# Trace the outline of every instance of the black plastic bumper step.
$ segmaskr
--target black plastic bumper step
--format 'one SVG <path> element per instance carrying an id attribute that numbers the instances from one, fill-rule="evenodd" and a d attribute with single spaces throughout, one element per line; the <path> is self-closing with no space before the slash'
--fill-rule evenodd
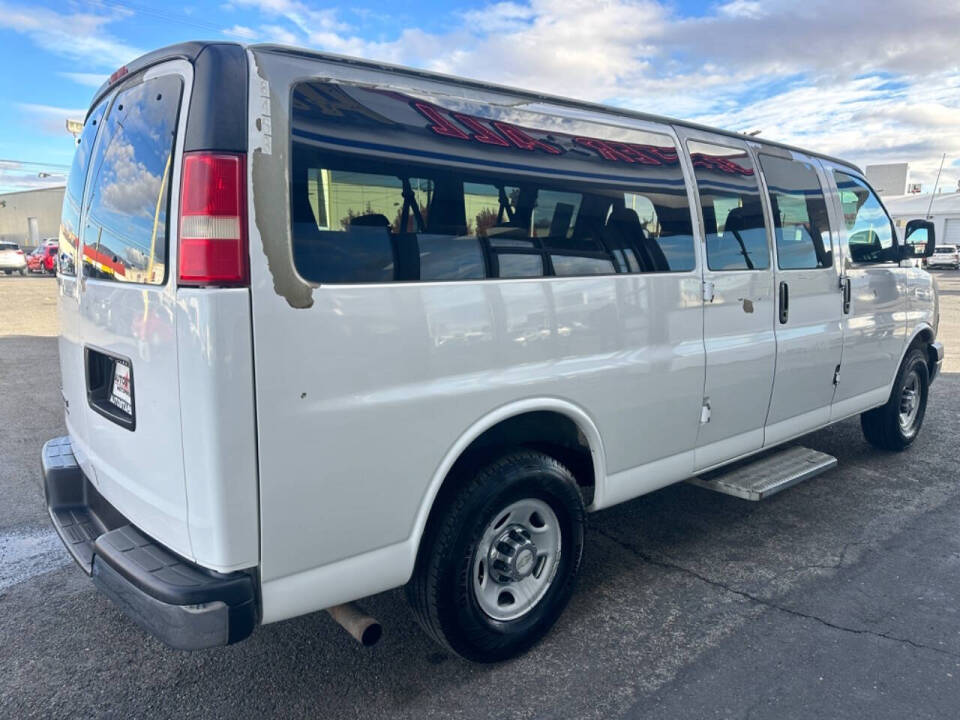
<path id="1" fill-rule="evenodd" d="M 247 572 L 220 573 L 201 567 L 171 552 L 135 527 L 99 493 L 83 473 L 74 456 L 69 437 L 54 438 L 43 446 L 41 461 L 48 510 L 55 529 L 78 564 L 93 577 L 94 583 L 140 625 L 171 646 L 182 649 L 198 649 L 236 642 L 250 635 L 258 620 L 254 578 Z"/>

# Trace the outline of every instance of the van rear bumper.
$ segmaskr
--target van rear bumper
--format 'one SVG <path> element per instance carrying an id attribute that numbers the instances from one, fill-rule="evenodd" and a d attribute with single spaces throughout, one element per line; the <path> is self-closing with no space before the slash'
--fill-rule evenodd
<path id="1" fill-rule="evenodd" d="M 41 457 L 44 490 L 48 509 L 53 525 L 70 554 L 92 579 L 97 587 L 143 628 L 173 648 L 189 650 L 232 644 L 249 636 L 258 622 L 254 577 L 244 572 L 222 574 L 198 566 L 174 554 L 142 533 L 109 503 L 86 478 L 75 460 L 69 436 L 52 439 L 44 444 Z"/>

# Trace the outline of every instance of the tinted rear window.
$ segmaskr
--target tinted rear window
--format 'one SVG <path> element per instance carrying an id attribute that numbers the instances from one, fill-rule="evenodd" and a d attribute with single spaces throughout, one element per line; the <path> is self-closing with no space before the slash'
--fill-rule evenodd
<path id="1" fill-rule="evenodd" d="M 456 110 L 392 92 L 317 82 L 298 84 L 293 95 L 291 211 L 294 261 L 302 277 L 320 283 L 474 280 L 478 279 L 691 271 L 695 265 L 690 210 L 676 149 L 669 136 L 653 132 L 617 130 L 623 141 L 589 136 L 590 124 L 551 119 L 557 129 L 545 132 L 532 114 L 513 113 L 510 123 L 501 118 L 502 109 L 456 102 Z"/>
<path id="2" fill-rule="evenodd" d="M 84 187 L 94 143 L 101 125 L 107 103 L 105 99 L 90 112 L 87 118 L 75 152 L 65 191 L 60 230 L 60 241 L 62 245 L 59 260 L 59 274 L 71 276 L 76 274 L 76 268 L 81 204 L 84 193 Z"/>
<path id="3" fill-rule="evenodd" d="M 140 83 L 119 92 L 112 101 L 92 158 L 93 174 L 88 184 L 83 233 L 83 263 L 85 274 L 101 279 L 162 285 L 165 278 L 167 247 L 167 223 L 170 177 L 182 83 L 180 76 L 166 75 Z"/>
<path id="4" fill-rule="evenodd" d="M 0 250 L 16 250 L 20 248 L 16 243 L 4 242 L 0 244 Z"/>

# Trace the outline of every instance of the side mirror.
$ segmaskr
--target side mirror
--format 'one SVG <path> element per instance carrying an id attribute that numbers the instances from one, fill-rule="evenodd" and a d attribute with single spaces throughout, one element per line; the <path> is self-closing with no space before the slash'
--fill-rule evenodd
<path id="1" fill-rule="evenodd" d="M 900 259 L 923 258 L 929 257 L 933 254 L 935 246 L 935 232 L 933 222 L 921 219 L 909 220 L 906 226 L 904 244 L 900 246 Z"/>

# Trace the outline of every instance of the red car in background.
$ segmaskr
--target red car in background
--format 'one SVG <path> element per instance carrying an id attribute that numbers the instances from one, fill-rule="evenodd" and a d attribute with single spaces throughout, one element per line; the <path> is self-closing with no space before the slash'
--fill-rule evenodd
<path id="1" fill-rule="evenodd" d="M 49 274 L 54 274 L 56 269 L 58 252 L 58 242 L 47 242 L 37 248 L 27 256 L 27 270 L 32 273 Z"/>

